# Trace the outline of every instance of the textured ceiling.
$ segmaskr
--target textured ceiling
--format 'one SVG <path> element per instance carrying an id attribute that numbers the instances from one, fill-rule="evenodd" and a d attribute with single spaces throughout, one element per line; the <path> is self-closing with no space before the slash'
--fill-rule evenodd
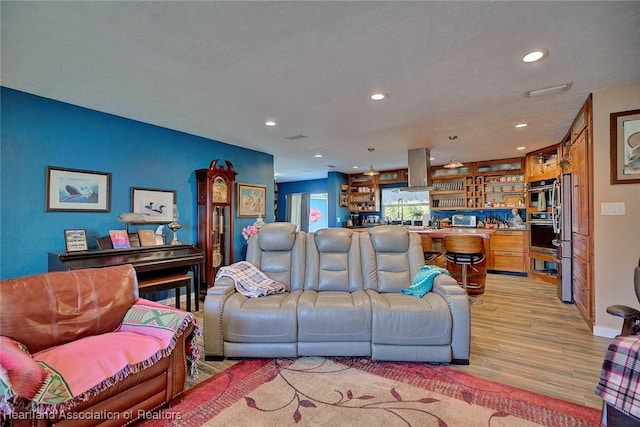
<path id="1" fill-rule="evenodd" d="M 321 178 L 329 171 L 354 172 L 354 164 L 362 170 L 372 164 L 378 169 L 406 167 L 408 148 L 430 147 L 435 165 L 447 162 L 452 156 L 464 162 L 524 155 L 514 148 L 525 145 L 529 151 L 559 142 L 589 93 L 640 80 L 640 2 L 111 2 L 1 2 L 1 82 L 3 86 L 273 154 L 278 181 Z M 569 92 L 526 99 L 524 91 L 573 82 Z M 542 47 L 551 51 L 548 58 L 536 64 L 522 64 L 519 59 L 529 50 Z M 388 93 L 388 99 L 376 104 L 367 98 L 378 89 Z M 279 123 L 271 129 L 263 125 L 267 118 Z M 519 122 L 528 122 L 528 128 L 514 129 Z M 451 134 L 459 137 L 454 143 L 448 141 Z M 303 140 L 286 138 L 305 134 Z"/>

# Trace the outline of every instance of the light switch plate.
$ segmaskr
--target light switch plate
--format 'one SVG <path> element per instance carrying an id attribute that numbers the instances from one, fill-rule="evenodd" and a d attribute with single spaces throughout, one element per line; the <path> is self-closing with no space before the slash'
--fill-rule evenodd
<path id="1" fill-rule="evenodd" d="M 610 202 L 608 203 L 601 203 L 601 215 L 625 215 L 625 202 Z"/>

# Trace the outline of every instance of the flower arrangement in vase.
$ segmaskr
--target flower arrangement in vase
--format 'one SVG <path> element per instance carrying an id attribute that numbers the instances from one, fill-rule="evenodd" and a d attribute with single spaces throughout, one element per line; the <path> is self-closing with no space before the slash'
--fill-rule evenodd
<path id="1" fill-rule="evenodd" d="M 242 230 L 242 234 L 246 241 L 248 241 L 250 237 L 254 236 L 258 234 L 259 230 L 256 226 L 250 225 L 251 226 L 244 227 Z"/>

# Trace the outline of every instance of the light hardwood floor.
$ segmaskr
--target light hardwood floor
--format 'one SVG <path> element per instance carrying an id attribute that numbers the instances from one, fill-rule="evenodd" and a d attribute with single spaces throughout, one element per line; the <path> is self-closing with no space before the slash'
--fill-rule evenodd
<path id="1" fill-rule="evenodd" d="M 489 274 L 484 294 L 478 297 L 482 304 L 471 306 L 471 358 L 469 366 L 452 366 L 452 368 L 486 379 L 595 408 L 601 408 L 601 400 L 593 391 L 598 381 L 601 365 L 610 339 L 593 336 L 573 305 L 562 303 L 556 295 L 554 286 L 538 280 L 517 276 Z M 226 360 L 222 362 L 200 362 L 199 382 L 235 364 L 238 360 Z M 202 322 L 202 311 L 194 314 Z"/>

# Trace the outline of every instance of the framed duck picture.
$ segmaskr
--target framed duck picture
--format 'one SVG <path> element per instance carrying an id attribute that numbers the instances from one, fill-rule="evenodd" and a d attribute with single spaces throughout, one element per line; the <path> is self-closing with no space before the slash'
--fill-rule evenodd
<path id="1" fill-rule="evenodd" d="M 176 191 L 150 188 L 131 187 L 131 212 L 142 214 L 146 223 L 168 223 L 172 221 L 173 217 L 173 210 L 176 203 Z"/>

